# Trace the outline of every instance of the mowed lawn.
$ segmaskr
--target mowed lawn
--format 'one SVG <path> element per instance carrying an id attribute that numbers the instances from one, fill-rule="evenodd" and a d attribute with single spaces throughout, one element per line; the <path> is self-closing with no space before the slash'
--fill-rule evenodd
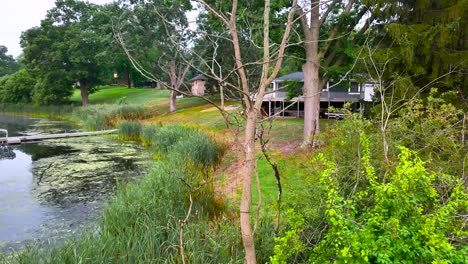
<path id="1" fill-rule="evenodd" d="M 170 91 L 168 90 L 163 90 L 148 88 L 130 88 L 122 86 L 104 86 L 106 87 L 101 87 L 95 92 L 89 95 L 89 104 L 103 104 L 108 103 L 113 104 L 118 100 L 124 97 L 127 102 L 134 104 L 145 104 L 152 101 L 164 98 L 168 98 Z M 75 103 L 80 104 L 81 100 L 80 90 L 76 89 L 70 100 Z"/>

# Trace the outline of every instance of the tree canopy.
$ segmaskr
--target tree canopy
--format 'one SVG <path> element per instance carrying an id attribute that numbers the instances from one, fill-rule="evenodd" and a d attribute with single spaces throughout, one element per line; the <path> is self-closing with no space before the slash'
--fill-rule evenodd
<path id="1" fill-rule="evenodd" d="M 13 73 L 19 69 L 20 67 L 18 63 L 15 60 L 12 55 L 7 55 L 8 50 L 6 46 L 0 45 L 0 77 L 9 74 Z"/>
<path id="2" fill-rule="evenodd" d="M 55 92 L 62 91 L 55 97 L 64 99 L 69 95 L 73 84 L 77 84 L 81 90 L 82 102 L 85 106 L 88 101 L 88 95 L 92 88 L 101 83 L 106 79 L 111 77 L 104 66 L 106 61 L 102 54 L 108 42 L 108 36 L 102 34 L 100 23 L 107 23 L 99 14 L 99 6 L 81 1 L 71 0 L 58 0 L 55 7 L 48 11 L 46 18 L 42 20 L 40 26 L 30 29 L 23 33 L 21 43 L 23 47 L 26 64 L 30 67 L 39 80 L 38 85 L 44 91 L 56 86 Z M 37 102 L 42 103 L 58 102 L 50 101 L 46 95 L 49 91 L 38 93 Z M 60 83 L 53 79 L 61 75 Z"/>

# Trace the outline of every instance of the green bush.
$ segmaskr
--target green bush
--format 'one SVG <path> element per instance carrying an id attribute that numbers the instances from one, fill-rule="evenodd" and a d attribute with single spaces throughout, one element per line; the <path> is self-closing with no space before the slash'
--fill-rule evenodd
<path id="1" fill-rule="evenodd" d="M 302 169 L 310 175 L 304 177 L 302 192 L 296 192 L 286 206 L 293 209 L 304 218 L 304 225 L 299 227 L 290 225 L 279 235 L 273 260 L 285 263 L 301 263 L 305 262 L 324 263 L 463 263 L 468 250 L 465 242 L 467 234 L 464 224 L 466 220 L 465 213 L 468 206 L 466 188 L 464 184 L 463 161 L 466 151 L 460 136 L 463 130 L 460 113 L 452 106 L 441 101 L 439 97 L 427 97 L 424 105 L 418 100 L 408 105 L 404 113 L 391 119 L 386 134 L 390 146 L 388 161 L 384 160 L 382 138 L 377 124 L 354 115 L 348 115 L 344 120 L 333 124 L 318 137 L 322 147 L 313 152 L 309 161 L 304 163 Z M 296 248 L 292 243 L 297 244 L 296 236 L 301 238 L 302 246 Z M 295 237 L 287 236 L 295 232 Z"/>
<path id="2" fill-rule="evenodd" d="M 0 78 L 0 102 L 4 103 L 21 104 L 26 104 L 32 102 L 32 96 L 34 88 L 36 81 L 27 69 L 22 69 L 13 74 L 5 76 Z"/>
<path id="3" fill-rule="evenodd" d="M 362 167 L 361 173 L 368 183 L 366 187 L 361 189 L 348 198 L 342 196 L 338 190 L 339 184 L 336 174 L 336 165 L 321 155 L 320 160 L 324 163 L 326 168 L 323 172 L 322 181 L 326 197 L 326 215 L 330 227 L 324 238 L 314 250 L 311 259 L 313 263 L 338 262 L 363 263 L 464 263 L 468 248 L 462 244 L 457 246 L 456 240 L 461 242 L 466 233 L 463 229 L 463 221 L 459 219 L 462 213 L 468 206 L 467 194 L 463 183 L 459 181 L 453 190 L 448 194 L 450 198 L 445 203 L 442 198 L 447 193 L 438 193 L 434 186 L 438 176 L 427 171 L 423 163 L 413 151 L 400 147 L 399 163 L 385 181 L 380 180 L 376 174 L 375 168 L 370 163 L 371 157 L 368 138 L 362 133 L 361 140 L 363 147 L 361 162 Z"/>
<path id="4" fill-rule="evenodd" d="M 74 80 L 67 77 L 68 75 L 62 70 L 53 70 L 43 75 L 38 78 L 35 84 L 32 96 L 33 103 L 36 105 L 50 105 L 54 104 L 57 105 L 67 103 L 69 102 L 69 99 L 73 92 L 73 88 Z"/>

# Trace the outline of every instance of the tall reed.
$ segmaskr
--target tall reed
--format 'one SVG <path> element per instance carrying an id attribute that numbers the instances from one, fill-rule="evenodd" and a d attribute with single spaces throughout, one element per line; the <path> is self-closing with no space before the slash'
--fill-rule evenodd
<path id="1" fill-rule="evenodd" d="M 123 120 L 135 120 L 144 119 L 146 116 L 146 110 L 144 106 L 130 105 L 94 105 L 90 106 L 84 107 L 79 108 L 73 112 L 73 116 L 82 122 L 87 129 L 94 130 L 102 130 L 106 129 L 115 128 Z"/>

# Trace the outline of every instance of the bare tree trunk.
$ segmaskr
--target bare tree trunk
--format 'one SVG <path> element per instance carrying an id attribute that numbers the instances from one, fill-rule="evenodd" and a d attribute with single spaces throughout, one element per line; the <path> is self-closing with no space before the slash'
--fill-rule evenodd
<path id="1" fill-rule="evenodd" d="M 83 80 L 79 80 L 80 89 L 82 101 L 82 106 L 87 106 L 88 104 L 88 85 L 87 81 L 82 79 Z"/>
<path id="2" fill-rule="evenodd" d="M 304 128 L 303 135 L 304 145 L 313 144 L 315 134 L 319 132 L 320 95 L 321 91 L 320 81 L 319 77 L 320 61 L 318 50 L 319 31 L 320 27 L 319 8 L 318 9 L 319 0 L 311 1 L 310 26 L 307 21 L 307 17 L 303 13 L 300 20 L 301 21 L 301 25 L 305 34 L 305 43 L 304 43 L 306 55 L 306 61 L 303 66 L 304 82 L 303 90 L 304 96 Z"/>
<path id="3" fill-rule="evenodd" d="M 174 60 L 171 60 L 169 64 L 169 75 L 170 79 L 171 91 L 169 99 L 169 112 L 171 112 L 171 113 L 176 111 L 176 92 L 175 90 L 179 87 L 175 87 L 177 86 L 177 82 L 176 65 Z"/>
<path id="4" fill-rule="evenodd" d="M 254 239 L 250 223 L 250 212 L 251 198 L 252 180 L 252 176 L 256 166 L 255 147 L 255 136 L 257 116 L 255 109 L 251 109 L 247 113 L 247 119 L 245 132 L 244 151 L 245 160 L 243 162 L 242 174 L 243 176 L 243 185 L 240 208 L 240 224 L 243 244 L 245 251 L 245 263 L 250 264 L 256 263 Z"/>
<path id="5" fill-rule="evenodd" d="M 175 112 L 176 110 L 176 92 L 175 90 L 171 90 L 169 100 L 169 111 L 171 112 Z"/>

